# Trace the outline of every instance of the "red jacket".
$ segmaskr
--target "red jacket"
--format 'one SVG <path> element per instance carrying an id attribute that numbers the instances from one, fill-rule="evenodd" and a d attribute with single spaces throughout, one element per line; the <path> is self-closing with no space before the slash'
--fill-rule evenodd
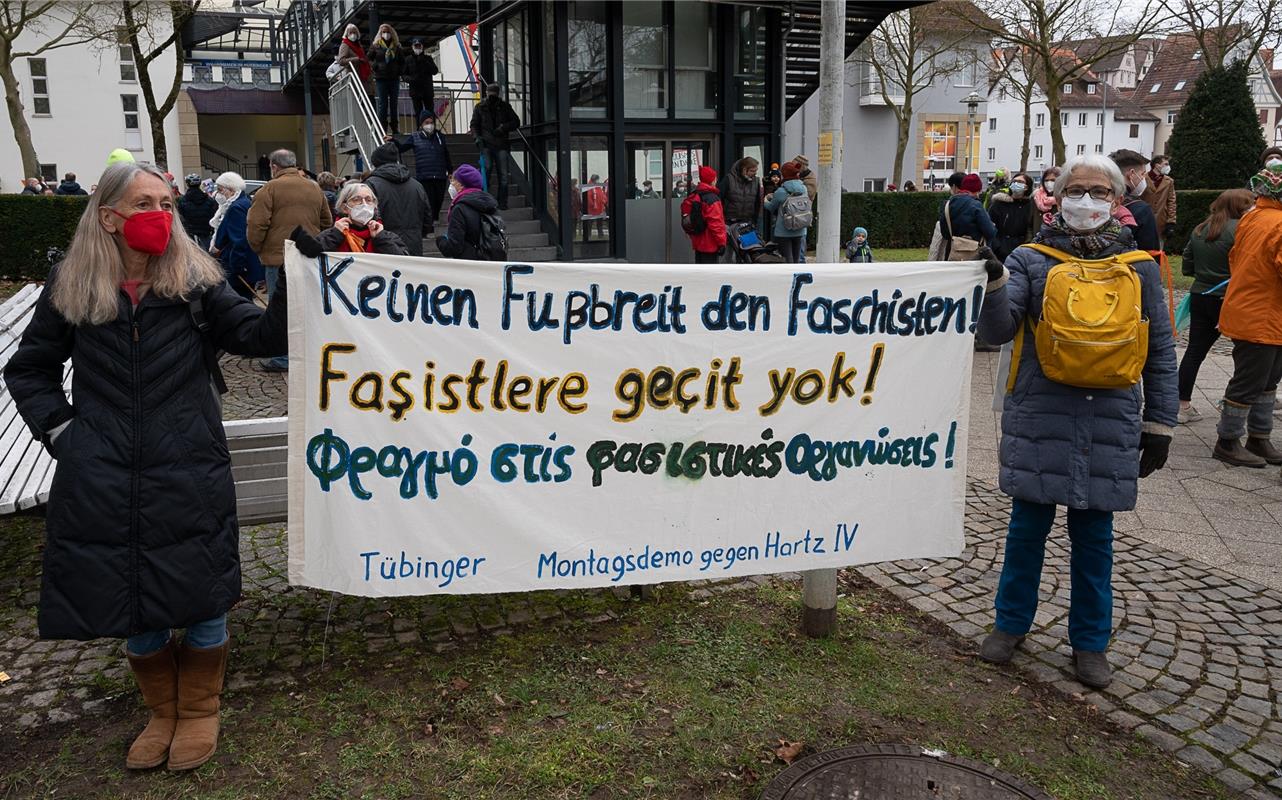
<path id="1" fill-rule="evenodd" d="M 681 216 L 688 215 L 696 198 L 702 202 L 702 196 L 716 196 L 716 202 L 703 202 L 703 216 L 706 224 L 702 233 L 689 235 L 693 249 L 701 253 L 717 253 L 726 245 L 727 237 L 724 210 L 717 188 L 713 185 L 701 182 L 693 192 L 686 196 L 681 205 Z"/>

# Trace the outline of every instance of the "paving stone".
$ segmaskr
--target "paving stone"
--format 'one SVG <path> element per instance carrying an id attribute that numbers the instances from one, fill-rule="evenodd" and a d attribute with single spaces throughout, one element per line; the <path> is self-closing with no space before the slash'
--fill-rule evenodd
<path id="1" fill-rule="evenodd" d="M 1170 752 L 1174 752 L 1188 745 L 1183 738 L 1171 734 L 1152 725 L 1146 724 L 1136 728 L 1135 732 L 1164 750 Z"/>
<path id="2" fill-rule="evenodd" d="M 1189 764 L 1207 772 L 1215 772 L 1222 768 L 1222 761 L 1217 757 L 1205 749 L 1196 745 L 1190 745 L 1175 753 L 1176 757 Z"/>
<path id="3" fill-rule="evenodd" d="M 1255 785 L 1255 780 L 1251 777 L 1231 768 L 1226 768 L 1216 773 L 1216 777 L 1223 783 L 1231 789 L 1241 792 L 1251 788 Z"/>

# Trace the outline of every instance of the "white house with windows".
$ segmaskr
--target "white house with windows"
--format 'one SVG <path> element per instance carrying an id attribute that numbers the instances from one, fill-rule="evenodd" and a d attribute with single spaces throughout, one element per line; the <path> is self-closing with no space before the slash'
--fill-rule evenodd
<path id="1" fill-rule="evenodd" d="M 1102 81 L 1091 71 L 1059 87 L 1061 109 L 1060 114 L 1066 157 L 1091 153 L 1107 153 L 1124 148 L 1147 154 L 1152 152 L 1158 117 L 1139 107 L 1115 88 Z M 982 134 L 981 171 L 989 175 L 1000 167 L 1015 171 L 1020 167 L 1025 109 L 1021 97 L 1011 89 L 1026 78 L 1013 64 L 1006 76 L 993 87 L 988 96 L 987 115 Z M 1036 174 L 1055 164 L 1045 92 L 1037 85 L 1029 108 L 1030 124 L 1028 171 Z"/>
<path id="2" fill-rule="evenodd" d="M 111 150 L 120 146 L 132 152 L 138 161 L 152 161 L 154 153 L 150 127 L 129 46 L 89 44 L 49 50 L 38 56 L 16 60 L 13 66 L 21 86 L 21 99 L 39 163 L 40 178 L 57 183 L 66 173 L 74 173 L 85 190 L 97 182 Z M 0 192 L 19 192 L 24 175 L 21 158 L 8 114 L 0 115 Z M 169 171 L 177 175 L 200 168 L 198 162 L 185 163 L 180 147 L 178 115 L 175 111 L 166 119 L 164 127 L 169 154 Z M 160 92 L 169 86 L 161 76 L 173 75 L 174 59 L 171 49 L 151 63 L 151 71 Z M 35 49 L 37 41 L 47 41 L 48 33 L 23 32 L 15 42 L 15 51 Z"/>

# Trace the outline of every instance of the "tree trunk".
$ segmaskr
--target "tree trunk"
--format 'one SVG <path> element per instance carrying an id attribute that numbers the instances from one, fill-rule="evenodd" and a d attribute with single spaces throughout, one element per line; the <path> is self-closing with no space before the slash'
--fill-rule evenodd
<path id="1" fill-rule="evenodd" d="M 897 141 L 891 181 L 897 188 L 901 187 L 901 180 L 903 172 L 903 162 L 908 145 L 912 112 L 910 101 L 906 96 L 904 107 L 897 112 Z"/>
<path id="2" fill-rule="evenodd" d="M 23 171 L 22 179 L 38 176 L 38 157 L 34 146 L 21 99 L 19 82 L 13 70 L 9 47 L 0 42 L 0 81 L 5 86 L 6 105 L 15 140 L 20 153 Z"/>
<path id="3" fill-rule="evenodd" d="M 1060 101 L 1057 84 L 1050 84 L 1051 88 L 1047 89 L 1046 96 L 1047 112 L 1049 116 L 1052 150 L 1055 164 L 1062 165 L 1066 162 L 1065 144 L 1061 121 L 1060 106 Z"/>
<path id="4" fill-rule="evenodd" d="M 1023 134 L 1020 165 L 1019 172 L 1026 172 L 1028 168 L 1028 162 L 1030 154 L 1031 122 L 1031 107 L 1032 103 L 1031 91 L 1023 96 Z"/>

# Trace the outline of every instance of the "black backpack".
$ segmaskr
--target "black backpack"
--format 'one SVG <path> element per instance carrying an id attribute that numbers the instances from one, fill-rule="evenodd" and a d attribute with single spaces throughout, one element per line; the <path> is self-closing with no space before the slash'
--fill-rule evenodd
<path id="1" fill-rule="evenodd" d="M 481 213 L 478 240 L 476 247 L 476 260 L 507 261 L 507 251 L 508 245 L 502 218 L 493 213 Z"/>
<path id="2" fill-rule="evenodd" d="M 695 235 L 703 233 L 707 226 L 703 208 L 704 204 L 710 204 L 721 201 L 718 196 L 709 192 L 698 192 L 689 213 L 683 215 L 681 220 L 682 228 L 685 233 Z"/>

